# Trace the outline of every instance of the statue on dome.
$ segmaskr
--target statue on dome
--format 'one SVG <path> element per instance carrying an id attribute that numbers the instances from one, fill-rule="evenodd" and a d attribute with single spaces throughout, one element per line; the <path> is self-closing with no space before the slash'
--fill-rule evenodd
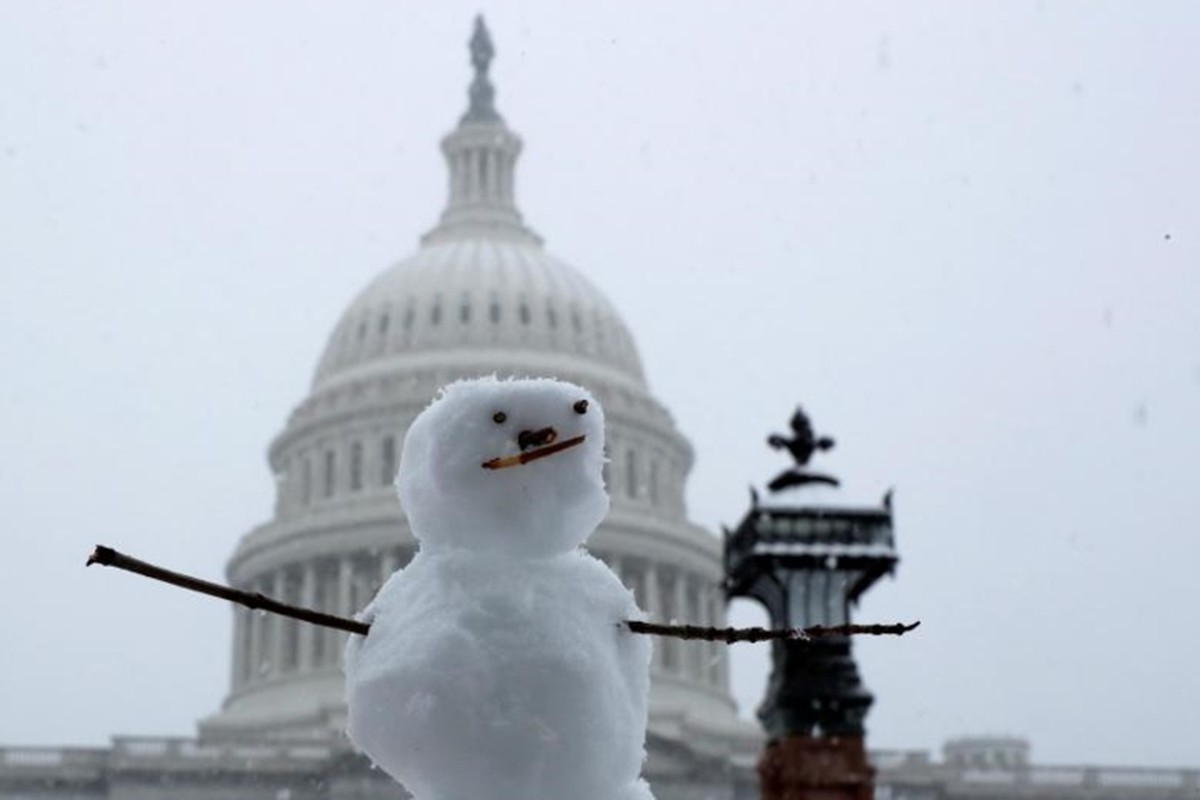
<path id="1" fill-rule="evenodd" d="M 768 445 L 774 449 L 786 449 L 796 462 L 796 466 L 781 473 L 768 484 L 768 489 L 772 492 L 778 492 L 784 489 L 816 483 L 820 483 L 836 487 L 840 485 L 838 479 L 828 475 L 810 472 L 805 469 L 815 452 L 832 449 L 836 443 L 831 437 L 825 436 L 817 437 L 807 416 L 799 405 L 789 422 L 793 433 L 791 437 L 779 434 L 771 434 L 767 440 Z"/>
<path id="2" fill-rule="evenodd" d="M 482 15 L 476 15 L 473 33 L 469 44 L 472 63 L 477 73 L 486 74 L 494 54 L 494 46 Z"/>
<path id="3" fill-rule="evenodd" d="M 499 116 L 494 107 L 494 90 L 487 73 L 495 53 L 494 46 L 482 15 L 476 15 L 474 29 L 469 44 L 471 62 L 475 70 L 475 75 L 469 87 L 469 107 L 463 119 L 477 121 L 489 121 L 498 120 Z"/>

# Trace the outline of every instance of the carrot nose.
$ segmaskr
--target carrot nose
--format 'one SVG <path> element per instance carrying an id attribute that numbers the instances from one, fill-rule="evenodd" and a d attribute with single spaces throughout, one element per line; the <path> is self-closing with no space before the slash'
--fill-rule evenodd
<path id="1" fill-rule="evenodd" d="M 557 433 L 553 427 L 545 427 L 536 431 L 528 430 L 521 431 L 518 436 L 518 446 L 522 452 L 530 448 L 542 446 L 554 442 L 557 437 Z"/>

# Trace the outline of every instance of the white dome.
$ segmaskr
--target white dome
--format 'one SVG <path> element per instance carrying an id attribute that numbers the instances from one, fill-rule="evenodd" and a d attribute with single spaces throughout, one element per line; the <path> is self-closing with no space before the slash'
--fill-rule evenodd
<path id="1" fill-rule="evenodd" d="M 464 235 L 429 244 L 376 277 L 348 307 L 330 337 L 314 376 L 313 390 L 323 389 L 340 377 L 365 377 L 367 373 L 402 370 L 405 362 L 428 352 L 486 348 L 499 357 L 507 349 L 580 358 L 619 373 L 626 380 L 644 386 L 643 369 L 631 334 L 607 298 L 574 268 L 545 252 L 537 241 Z"/>

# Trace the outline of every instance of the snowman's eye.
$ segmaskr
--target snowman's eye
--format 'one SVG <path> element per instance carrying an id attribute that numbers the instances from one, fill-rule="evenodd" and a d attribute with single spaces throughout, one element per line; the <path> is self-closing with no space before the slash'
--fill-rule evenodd
<path id="1" fill-rule="evenodd" d="M 492 417 L 493 421 L 497 424 L 502 424 L 507 420 L 507 415 L 502 411 L 498 411 Z"/>
<path id="2" fill-rule="evenodd" d="M 577 413 L 582 415 L 586 413 L 588 409 L 588 402 L 586 399 L 582 399 L 575 402 L 573 406 L 573 410 Z"/>

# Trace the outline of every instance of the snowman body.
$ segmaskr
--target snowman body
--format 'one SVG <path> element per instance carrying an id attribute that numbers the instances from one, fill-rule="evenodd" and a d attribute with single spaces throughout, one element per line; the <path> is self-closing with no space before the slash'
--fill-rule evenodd
<path id="1" fill-rule="evenodd" d="M 601 562 L 583 553 L 566 554 L 535 562 L 460 552 L 419 556 L 382 588 L 377 603 L 399 612 L 373 615 L 371 634 L 361 642 L 352 679 L 361 696 L 387 697 L 388 703 L 373 702 L 354 715 L 352 733 L 356 742 L 421 800 L 452 800 L 459 797 L 530 798 L 555 796 L 602 800 L 624 797 L 639 776 L 643 754 L 649 657 L 648 639 L 631 635 L 620 622 L 640 615 L 630 594 Z"/>
<path id="2" fill-rule="evenodd" d="M 370 634 L 349 640 L 346 661 L 350 737 L 356 745 L 421 800 L 532 800 L 537 797 L 582 800 L 647 800 L 651 794 L 639 776 L 644 754 L 650 654 L 649 639 L 631 633 L 623 621 L 642 617 L 631 594 L 604 564 L 578 548 L 608 510 L 600 472 L 603 462 L 603 414 L 582 388 L 551 381 L 491 381 L 455 383 L 411 426 L 402 455 L 398 483 L 402 505 L 422 546 L 411 564 L 391 577 L 360 617 L 371 624 Z"/>

